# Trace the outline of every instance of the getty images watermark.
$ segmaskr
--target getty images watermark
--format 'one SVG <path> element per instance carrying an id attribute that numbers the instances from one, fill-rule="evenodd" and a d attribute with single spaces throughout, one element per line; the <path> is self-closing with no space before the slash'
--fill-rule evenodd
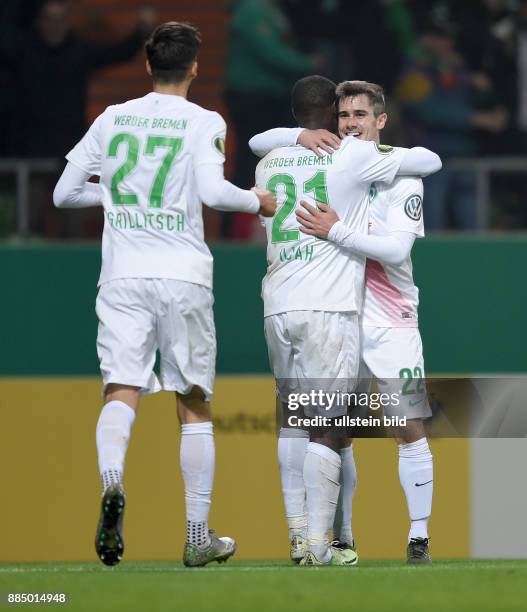
<path id="1" fill-rule="evenodd" d="M 310 413 L 317 413 L 310 416 L 301 416 L 297 414 L 291 414 L 287 416 L 287 425 L 292 428 L 327 427 L 405 427 L 407 423 L 407 416 L 390 415 L 384 414 L 380 417 L 371 415 L 363 416 L 351 416 L 341 411 L 346 411 L 350 408 L 364 408 L 374 411 L 381 409 L 398 407 L 401 403 L 399 393 L 344 392 L 340 391 L 329 392 L 321 390 L 312 390 L 308 392 L 287 394 L 287 407 L 290 412 L 308 408 Z"/>

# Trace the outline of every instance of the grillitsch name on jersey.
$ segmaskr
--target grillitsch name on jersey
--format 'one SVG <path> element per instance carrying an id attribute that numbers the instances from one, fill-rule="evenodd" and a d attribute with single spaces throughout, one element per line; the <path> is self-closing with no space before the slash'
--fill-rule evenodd
<path id="1" fill-rule="evenodd" d="M 114 125 L 121 126 L 128 126 L 140 128 L 154 129 L 156 128 L 174 130 L 186 130 L 188 123 L 188 119 L 180 119 L 158 118 L 159 117 L 150 118 L 133 115 L 116 115 L 114 118 Z"/>
<path id="2" fill-rule="evenodd" d="M 141 230 L 150 229 L 171 232 L 183 232 L 185 228 L 184 215 L 180 213 L 176 214 L 168 213 L 147 213 L 139 211 L 129 212 L 119 212 L 105 211 L 106 218 L 113 228 L 123 230 Z"/>

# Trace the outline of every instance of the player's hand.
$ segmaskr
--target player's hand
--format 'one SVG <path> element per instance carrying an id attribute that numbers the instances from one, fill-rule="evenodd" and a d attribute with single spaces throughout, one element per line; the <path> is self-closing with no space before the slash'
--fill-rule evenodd
<path id="1" fill-rule="evenodd" d="M 272 217 L 276 210 L 277 203 L 276 198 L 273 193 L 269 191 L 263 190 L 253 187 L 252 189 L 256 194 L 260 203 L 259 214 L 265 217 Z"/>
<path id="2" fill-rule="evenodd" d="M 306 210 L 297 209 L 296 214 L 297 221 L 300 225 L 300 231 L 304 233 L 322 238 L 327 238 L 332 226 L 340 219 L 335 211 L 328 206 L 318 202 L 316 208 L 305 201 L 301 201 L 300 204 Z"/>
<path id="3" fill-rule="evenodd" d="M 324 153 L 331 154 L 337 149 L 339 148 L 341 140 L 338 136 L 324 129 L 318 129 L 314 130 L 306 129 L 298 136 L 297 143 L 313 151 L 318 157 L 322 157 Z"/>

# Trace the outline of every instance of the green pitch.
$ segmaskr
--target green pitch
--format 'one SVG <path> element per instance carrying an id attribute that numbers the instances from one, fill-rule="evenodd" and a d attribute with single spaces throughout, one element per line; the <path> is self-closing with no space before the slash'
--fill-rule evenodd
<path id="1" fill-rule="evenodd" d="M 283 562 L 231 562 L 200 569 L 186 569 L 180 563 L 160 562 L 124 562 L 116 568 L 107 568 L 95 563 L 33 564 L 0 564 L 0 608 L 17 609 L 21 604 L 7 604 L 7 593 L 19 592 L 32 593 L 67 592 L 69 599 L 68 604 L 26 604 L 23 609 L 42 608 L 92 612 L 109 611 L 145 612 L 163 610 L 230 612 L 284 611 L 291 612 L 330 612 L 335 611 L 358 612 L 407 612 L 510 611 L 527 609 L 527 561 L 457 561 L 435 561 L 431 567 L 408 567 L 403 562 L 383 561 L 363 561 L 358 567 L 302 568 Z"/>

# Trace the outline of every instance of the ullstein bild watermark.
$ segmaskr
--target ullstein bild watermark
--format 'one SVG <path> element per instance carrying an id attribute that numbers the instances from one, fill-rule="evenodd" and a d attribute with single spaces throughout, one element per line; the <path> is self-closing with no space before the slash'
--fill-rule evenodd
<path id="1" fill-rule="evenodd" d="M 407 416 L 400 417 L 396 416 L 389 417 L 384 415 L 380 418 L 371 416 L 365 417 L 351 417 L 347 415 L 335 418 L 319 416 L 311 417 L 300 417 L 296 415 L 292 415 L 287 418 L 288 426 L 294 428 L 317 428 L 340 427 L 344 428 L 357 427 L 406 427 L 407 423 Z"/>
<path id="2" fill-rule="evenodd" d="M 328 429 L 336 435 L 352 437 L 383 437 L 410 425 L 413 419 L 422 419 L 428 437 L 503 438 L 527 438 L 527 375 L 455 377 L 423 378 L 404 367 L 399 378 L 370 380 L 322 379 L 277 379 L 277 423 L 283 435 L 284 430 L 305 429 L 310 431 Z"/>

